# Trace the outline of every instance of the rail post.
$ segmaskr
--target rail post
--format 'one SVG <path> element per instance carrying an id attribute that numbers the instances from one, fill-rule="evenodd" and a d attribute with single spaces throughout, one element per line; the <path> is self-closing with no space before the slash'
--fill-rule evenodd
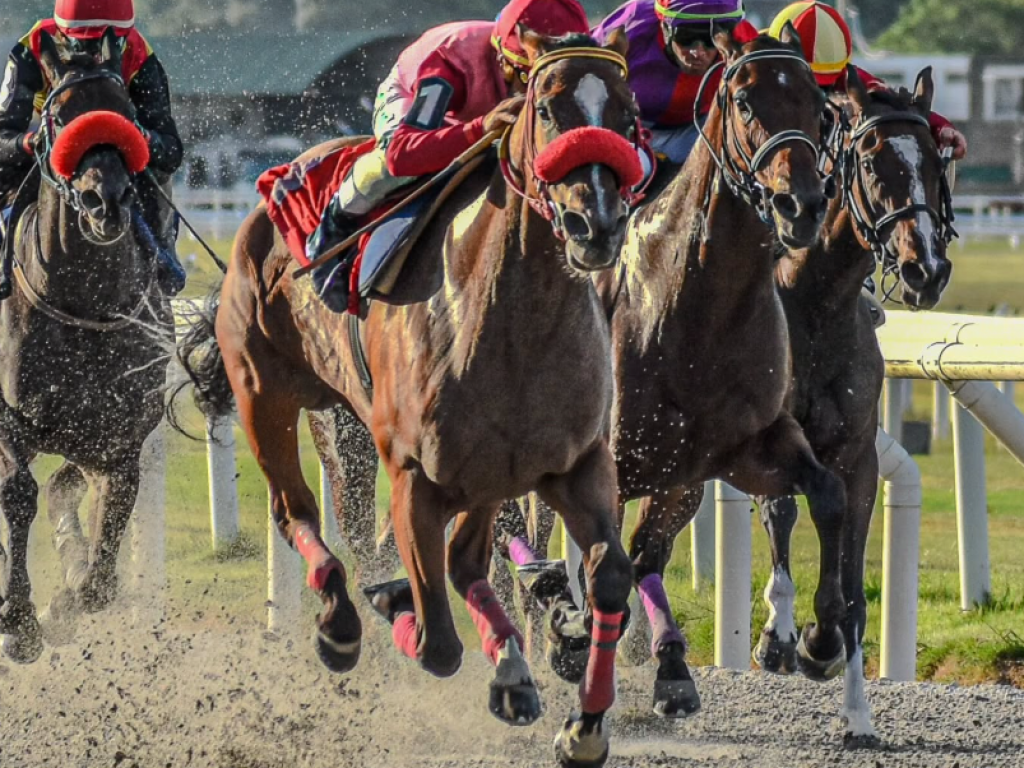
<path id="1" fill-rule="evenodd" d="M 214 417 L 207 420 L 207 458 L 209 491 L 211 518 L 211 533 L 213 550 L 217 551 L 229 547 L 237 541 L 240 531 L 234 432 L 231 417 Z"/>
<path id="2" fill-rule="evenodd" d="M 704 482 L 704 495 L 698 512 L 690 527 L 691 547 L 692 588 L 696 592 L 709 583 L 715 583 L 715 485 L 713 481 Z"/>
<path id="3" fill-rule="evenodd" d="M 148 437 L 143 446 L 140 461 L 140 484 L 130 526 L 132 590 L 135 596 L 133 617 L 136 624 L 158 622 L 163 615 L 166 580 L 166 525 L 165 521 L 166 503 L 166 426 L 162 421 Z"/>
<path id="4" fill-rule="evenodd" d="M 750 501 L 747 496 L 719 480 L 716 486 L 716 566 L 715 589 L 715 666 L 746 670 L 750 667 L 750 649 L 752 541 Z"/>
<path id="5" fill-rule="evenodd" d="M 990 582 L 984 442 L 984 428 L 966 408 L 958 404 L 954 412 L 953 426 L 955 461 L 955 479 L 961 598 L 961 609 L 966 611 L 986 601 L 991 589 Z"/>

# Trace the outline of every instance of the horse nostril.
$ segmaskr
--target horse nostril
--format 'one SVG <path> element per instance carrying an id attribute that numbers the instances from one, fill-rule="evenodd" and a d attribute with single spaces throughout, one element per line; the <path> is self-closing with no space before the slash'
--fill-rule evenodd
<path id="1" fill-rule="evenodd" d="M 787 220 L 792 220 L 796 218 L 799 212 L 799 207 L 794 196 L 787 193 L 776 193 L 772 198 L 772 204 L 778 215 Z"/>
<path id="2" fill-rule="evenodd" d="M 593 231 L 588 217 L 581 213 L 573 211 L 567 211 L 563 214 L 562 221 L 562 225 L 567 238 L 574 241 L 585 242 L 589 241 L 593 239 Z"/>
<path id="3" fill-rule="evenodd" d="M 915 261 L 909 261 L 902 264 L 900 268 L 900 273 L 903 280 L 907 285 L 916 290 L 920 289 L 927 284 L 928 276 L 927 270 L 922 265 Z"/>
<path id="4" fill-rule="evenodd" d="M 100 218 L 104 212 L 106 206 L 102 196 L 97 192 L 93 190 L 87 190 L 81 193 L 81 204 L 89 214 L 95 218 Z"/>

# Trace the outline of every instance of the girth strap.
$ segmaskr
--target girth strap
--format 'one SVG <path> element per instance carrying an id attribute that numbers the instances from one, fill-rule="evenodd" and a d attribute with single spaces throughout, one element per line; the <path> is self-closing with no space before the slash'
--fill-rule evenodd
<path id="1" fill-rule="evenodd" d="M 347 314 L 347 324 L 349 343 L 356 366 L 356 370 L 365 391 L 371 402 L 373 397 L 373 382 L 361 340 L 359 326 L 360 321 L 358 316 L 354 314 Z"/>

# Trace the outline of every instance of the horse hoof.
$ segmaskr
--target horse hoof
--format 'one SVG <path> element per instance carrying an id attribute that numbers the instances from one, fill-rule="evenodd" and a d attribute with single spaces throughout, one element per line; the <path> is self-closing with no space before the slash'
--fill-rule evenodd
<path id="1" fill-rule="evenodd" d="M 48 645 L 56 647 L 71 644 L 75 639 L 77 623 L 72 617 L 59 617 L 48 607 L 39 617 L 39 621 L 43 640 Z"/>
<path id="2" fill-rule="evenodd" d="M 547 660 L 550 667 L 562 680 L 574 684 L 579 683 L 583 678 L 589 658 L 590 636 L 586 628 L 584 612 L 576 610 L 567 603 L 558 603 L 550 610 L 545 619 L 547 640 Z"/>
<path id="3" fill-rule="evenodd" d="M 356 666 L 360 657 L 361 649 L 361 638 L 352 641 L 340 642 L 331 639 L 318 628 L 315 627 L 313 637 L 314 645 L 318 658 L 329 671 L 341 674 L 352 671 Z"/>
<path id="4" fill-rule="evenodd" d="M 413 595 L 411 585 L 408 578 L 404 578 L 362 588 L 364 594 L 376 612 L 387 620 L 389 624 L 393 624 L 398 614 L 404 612 L 412 612 L 414 608 Z"/>
<path id="5" fill-rule="evenodd" d="M 752 657 L 756 665 L 763 670 L 770 673 L 784 675 L 794 674 L 797 670 L 797 642 L 784 642 L 766 632 L 762 632 L 760 639 L 753 652 Z"/>
<path id="6" fill-rule="evenodd" d="M 489 699 L 489 711 L 497 718 L 508 725 L 517 726 L 526 726 L 536 721 L 541 716 L 541 707 L 539 695 L 525 659 L 522 655 L 518 642 L 514 637 L 510 637 L 499 652 L 494 679 L 490 684 Z"/>
<path id="7" fill-rule="evenodd" d="M 15 634 L 5 634 L 0 637 L 0 652 L 15 664 L 31 664 L 37 661 L 43 652 L 43 643 L 42 636 L 38 622 L 34 616 L 29 619 L 23 620 L 19 632 Z"/>
<path id="8" fill-rule="evenodd" d="M 694 680 L 656 680 L 654 688 L 653 707 L 655 714 L 664 718 L 685 718 L 698 712 L 701 708 L 701 701 Z"/>
<path id="9" fill-rule="evenodd" d="M 610 748 L 609 741 L 600 725 L 587 732 L 582 718 L 573 717 L 567 720 L 555 738 L 554 747 L 556 760 L 562 768 L 600 768 L 608 759 Z"/>
<path id="10" fill-rule="evenodd" d="M 538 560 L 531 563 L 517 567 L 518 578 L 523 586 L 541 607 L 547 607 L 550 602 L 566 593 L 568 589 L 569 581 L 564 560 Z"/>
<path id="11" fill-rule="evenodd" d="M 847 731 L 843 737 L 843 745 L 845 749 L 853 751 L 856 750 L 876 750 L 882 748 L 883 745 L 881 740 L 875 733 L 867 734 L 857 734 Z"/>
<path id="12" fill-rule="evenodd" d="M 839 650 L 834 657 L 828 660 L 822 661 L 812 656 L 808 647 L 810 633 L 814 626 L 809 624 L 803 630 L 797 645 L 797 659 L 799 668 L 802 674 L 809 679 L 820 682 L 824 682 L 834 679 L 844 670 L 846 662 L 845 648 L 841 631 L 836 627 L 833 642 L 838 643 Z"/>

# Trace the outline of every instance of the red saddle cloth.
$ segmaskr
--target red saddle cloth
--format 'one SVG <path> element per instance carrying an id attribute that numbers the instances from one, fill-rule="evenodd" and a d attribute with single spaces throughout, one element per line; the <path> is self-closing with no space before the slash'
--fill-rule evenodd
<path id="1" fill-rule="evenodd" d="M 376 140 L 370 139 L 362 143 L 333 151 L 323 156 L 286 164 L 269 169 L 260 176 L 256 184 L 257 190 L 266 202 L 268 216 L 281 233 L 295 259 L 304 266 L 309 263 L 306 254 L 306 240 L 320 223 L 322 213 L 356 160 L 374 148 Z"/>

